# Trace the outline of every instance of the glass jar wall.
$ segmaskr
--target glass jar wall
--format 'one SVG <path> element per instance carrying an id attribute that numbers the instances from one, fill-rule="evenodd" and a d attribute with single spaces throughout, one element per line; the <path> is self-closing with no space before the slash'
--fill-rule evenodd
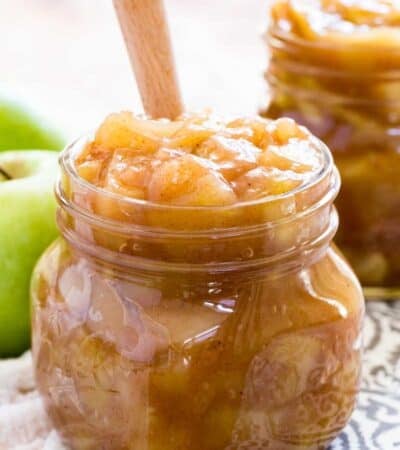
<path id="1" fill-rule="evenodd" d="M 284 194 L 226 207 L 175 207 L 126 198 L 97 188 L 78 177 L 73 161 L 84 145 L 79 141 L 64 152 L 61 160 L 62 175 L 57 194 L 60 204 L 58 223 L 63 236 L 42 257 L 35 272 L 32 287 L 33 352 L 37 382 L 51 420 L 69 445 L 74 449 L 189 450 L 212 450 L 252 448 L 311 450 L 325 448 L 347 423 L 353 409 L 359 385 L 361 352 L 360 332 L 363 314 L 363 296 L 355 275 L 331 242 L 338 225 L 333 202 L 339 187 L 339 179 L 328 150 L 320 144 L 324 160 L 323 169 L 304 186 Z M 103 214 L 97 214 L 99 203 Z"/>
<path id="2" fill-rule="evenodd" d="M 337 242 L 354 268 L 369 296 L 392 297 L 400 292 L 400 82 L 400 35 L 396 26 L 399 16 L 390 2 L 375 1 L 367 3 L 353 1 L 351 5 L 340 1 L 317 1 L 308 3 L 285 0 L 276 0 L 273 5 L 270 26 L 267 37 L 271 59 L 266 77 L 270 88 L 270 103 L 264 115 L 272 118 L 288 116 L 305 125 L 331 148 L 342 178 L 342 188 L 336 203 L 341 218 Z"/>

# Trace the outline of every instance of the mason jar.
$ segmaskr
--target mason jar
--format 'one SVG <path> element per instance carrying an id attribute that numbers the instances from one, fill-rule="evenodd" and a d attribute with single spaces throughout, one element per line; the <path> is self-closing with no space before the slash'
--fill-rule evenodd
<path id="1" fill-rule="evenodd" d="M 338 31 L 310 39 L 285 30 L 287 23 L 278 15 L 287 13 L 277 9 L 267 34 L 270 61 L 266 77 L 269 87 L 269 105 L 262 115 L 273 118 L 288 116 L 306 126 L 331 149 L 342 179 L 342 188 L 336 203 L 340 218 L 340 226 L 336 241 L 350 262 L 364 287 L 367 297 L 390 298 L 400 294 L 400 43 L 395 35 L 380 28 L 369 28 L 366 23 L 361 31 L 349 33 L 350 22 L 339 23 L 340 18 L 335 18 Z M 314 23 L 314 28 L 319 31 L 325 26 L 322 20 L 320 24 Z M 356 20 L 366 20 L 374 15 L 370 13 Z M 338 5 L 345 9 L 344 2 L 338 1 Z M 315 10 L 315 21 L 321 12 Z M 311 14 L 313 10 L 311 5 L 306 11 Z"/>
<path id="2" fill-rule="evenodd" d="M 37 265 L 32 284 L 33 353 L 37 384 L 52 422 L 66 443 L 75 450 L 229 450 L 263 448 L 280 450 L 325 448 L 347 423 L 353 410 L 360 380 L 361 350 L 361 328 L 364 311 L 363 294 L 354 273 L 332 242 L 339 222 L 333 203 L 339 188 L 339 177 L 328 148 L 320 144 L 324 162 L 321 171 L 305 185 L 283 194 L 226 207 L 195 207 L 160 205 L 107 192 L 79 178 L 74 161 L 85 144 L 85 138 L 72 144 L 61 155 L 61 177 L 56 189 L 59 204 L 58 225 L 62 236 L 46 252 Z"/>

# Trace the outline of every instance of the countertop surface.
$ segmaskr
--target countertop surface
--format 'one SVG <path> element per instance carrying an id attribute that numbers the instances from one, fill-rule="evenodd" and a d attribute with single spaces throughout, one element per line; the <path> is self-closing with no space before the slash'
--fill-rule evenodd
<path id="1" fill-rule="evenodd" d="M 124 109 L 141 110 L 140 101 L 132 76 L 110 0 L 36 0 L 30 3 L 23 0 L 0 0 L 0 25 L 2 32 L 0 43 L 0 90 L 11 91 L 27 100 L 45 116 L 62 128 L 69 139 L 95 127 L 107 112 Z M 218 112 L 247 114 L 255 112 L 265 101 L 266 91 L 262 78 L 267 58 L 262 36 L 266 21 L 267 0 L 166 0 L 170 18 L 178 68 L 185 103 L 189 109 L 202 109 L 210 106 Z M 400 450 L 400 301 L 388 303 L 374 302 L 368 304 L 365 332 L 364 380 L 356 411 L 349 425 L 332 446 L 330 450 Z M 30 353 L 17 360 L 0 362 L 0 450 L 56 450 L 62 448 L 57 435 L 50 427 L 34 385 Z"/>

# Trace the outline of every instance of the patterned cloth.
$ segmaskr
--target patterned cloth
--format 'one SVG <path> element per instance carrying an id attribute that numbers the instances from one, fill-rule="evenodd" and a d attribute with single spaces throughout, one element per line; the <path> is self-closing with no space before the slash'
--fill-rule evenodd
<path id="1" fill-rule="evenodd" d="M 367 304 L 367 313 L 364 336 L 365 353 L 364 357 L 362 390 L 359 396 L 357 408 L 350 423 L 338 439 L 332 445 L 330 450 L 400 450 L 400 301 L 390 303 L 372 302 Z"/>
<path id="2" fill-rule="evenodd" d="M 358 401 L 358 406 L 349 425 L 331 446 L 329 450 L 400 450 L 400 301 L 388 303 L 378 302 L 368 303 L 365 327 L 365 346 L 363 386 Z M 0 450 L 65 450 L 56 433 L 52 430 L 44 412 L 39 396 L 34 387 L 31 358 L 29 353 L 17 360 L 0 362 Z"/>

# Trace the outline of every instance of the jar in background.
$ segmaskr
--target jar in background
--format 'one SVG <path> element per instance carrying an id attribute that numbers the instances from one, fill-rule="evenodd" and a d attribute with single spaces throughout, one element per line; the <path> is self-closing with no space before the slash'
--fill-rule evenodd
<path id="1" fill-rule="evenodd" d="M 331 9 L 321 10 L 312 6 L 296 9 L 299 4 L 286 0 L 277 0 L 273 9 L 272 21 L 267 37 L 271 60 L 266 75 L 270 90 L 270 103 L 264 115 L 272 118 L 287 116 L 306 126 L 331 149 L 342 179 L 342 189 L 336 201 L 340 219 L 340 226 L 336 241 L 352 265 L 365 288 L 367 296 L 392 297 L 400 293 L 400 40 L 395 31 L 379 28 L 368 28 L 366 21 L 375 15 L 371 12 L 359 17 L 363 2 L 349 6 L 339 0 L 330 2 Z M 324 4 L 329 2 L 314 2 Z"/>
<path id="2" fill-rule="evenodd" d="M 337 215 L 332 203 L 339 189 L 339 178 L 328 149 L 321 144 L 324 162 L 322 171 L 305 186 L 277 196 L 226 207 L 173 207 L 125 197 L 98 189 L 78 176 L 73 161 L 84 145 L 79 140 L 61 155 L 62 177 L 57 189 L 59 204 L 58 223 L 63 237 L 53 244 L 40 260 L 34 275 L 32 287 L 33 352 L 37 383 L 50 417 L 63 438 L 76 450 L 122 449 L 141 450 L 211 450 L 253 448 L 315 450 L 325 448 L 346 424 L 353 410 L 360 380 L 361 346 L 360 332 L 364 310 L 362 292 L 355 275 L 331 242 L 337 227 Z M 102 217 L 95 212 L 100 203 L 104 213 Z M 113 208 L 112 219 L 106 215 L 107 207 Z M 118 209 L 121 220 L 114 220 Z M 292 214 L 295 202 L 299 210 Z M 271 219 L 279 211 L 280 219 Z"/>

